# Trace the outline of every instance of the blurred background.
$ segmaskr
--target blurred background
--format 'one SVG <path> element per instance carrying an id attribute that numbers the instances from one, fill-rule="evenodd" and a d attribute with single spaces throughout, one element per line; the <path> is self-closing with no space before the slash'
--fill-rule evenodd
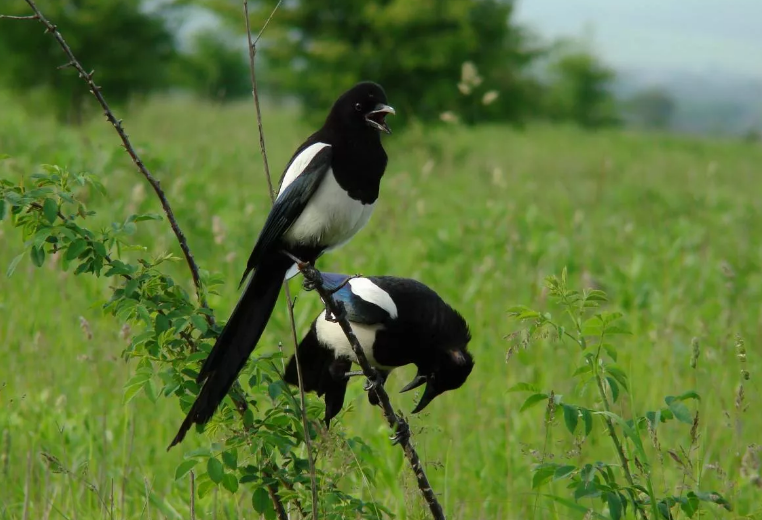
<path id="1" fill-rule="evenodd" d="M 318 266 L 328 271 L 413 277 L 429 285 L 464 315 L 472 328 L 475 369 L 462 389 L 444 394 L 411 421 L 415 444 L 450 520 L 619 519 L 603 495 L 578 497 L 568 477 L 537 483 L 537 467 L 549 461 L 579 468 L 602 461 L 619 464 L 601 420 L 588 435 L 568 433 L 562 411 L 548 418 L 545 403 L 524 410 L 527 393 L 506 391 L 522 382 L 575 404 L 600 411 L 602 402 L 574 370 L 585 362 L 577 345 L 548 335 L 530 338 L 524 324 L 509 318 L 508 309 L 520 303 L 570 325 L 544 283 L 567 268 L 570 287 L 604 289 L 611 299 L 602 310 L 621 313 L 633 334 L 612 339 L 619 353 L 616 365 L 629 380 L 610 409 L 628 419 L 667 409 L 666 397 L 699 391 L 681 410 L 696 425 L 671 421 L 642 434 L 649 461 L 635 473 L 638 484 L 650 478 L 660 496 L 672 497 L 672 518 L 760 518 L 759 388 L 762 284 L 760 173 L 762 162 L 762 4 L 757 0 L 517 0 L 284 0 L 261 39 L 256 60 L 270 168 L 275 181 L 295 149 L 321 122 L 337 95 L 362 78 L 381 82 L 398 114 L 388 119 L 394 134 L 382 138 L 390 159 L 370 225 L 339 251 L 323 256 Z M 189 463 L 198 462 L 197 518 L 260 518 L 249 482 L 234 495 L 209 479 L 204 468 L 230 431 L 216 423 L 169 452 L 165 450 L 183 416 L 176 396 L 161 397 L 165 374 L 122 357 L 131 340 L 144 335 L 140 323 L 120 321 L 102 309 L 113 293 L 113 279 L 73 274 L 51 250 L 34 266 L 25 238 L 0 204 L 0 519 L 189 518 Z M 96 80 L 150 170 L 161 181 L 199 265 L 225 281 L 208 299 L 219 321 L 226 320 L 239 294 L 236 282 L 270 206 L 259 149 L 241 0 L 36 0 Z M 96 213 L 81 222 L 93 230 L 120 228 L 131 213 L 163 213 L 159 202 L 133 165 L 84 84 L 39 22 L 2 19 L 0 23 L 0 179 L 7 185 L 24 185 L 48 163 L 98 176 L 108 193 L 78 187 L 76 195 Z M 319 442 L 319 467 L 338 488 L 366 502 L 379 502 L 400 519 L 429 518 L 405 460 L 357 381 L 349 386 L 345 408 Z M 167 222 L 144 221 L 130 226 L 128 260 L 180 251 Z M 292 352 L 290 329 L 283 297 L 253 357 Z M 320 310 L 320 301 L 292 281 L 300 336 Z M 239 381 L 265 413 L 274 400 L 266 384 L 256 384 L 257 363 L 249 363 Z M 414 376 L 414 367 L 403 367 L 387 383 L 395 406 L 409 413 L 418 396 L 396 391 Z M 275 0 L 249 0 L 255 36 L 275 6 Z M 184 262 L 161 264 L 192 295 L 193 287 Z M 30 15 L 24 0 L 1 0 L 0 14 Z M 310 416 L 322 418 L 322 400 L 309 396 Z M 682 508 L 690 493 L 704 493 L 701 506 Z M 260 464 L 256 455 L 240 450 L 240 464 Z M 716 495 L 730 501 L 733 511 L 711 501 Z M 365 518 L 389 517 L 371 508 Z"/>
<path id="2" fill-rule="evenodd" d="M 262 90 L 270 103 L 300 103 L 317 120 L 337 93 L 360 79 L 373 78 L 393 94 L 401 116 L 397 120 L 484 122 L 501 121 L 519 125 L 531 120 L 570 122 L 590 129 L 618 125 L 642 129 L 757 139 L 762 128 L 762 65 L 752 50 L 762 44 L 758 25 L 762 8 L 755 0 L 738 0 L 731 11 L 715 0 L 696 0 L 688 7 L 678 3 L 545 0 L 507 1 L 428 0 L 418 2 L 332 0 L 328 2 L 284 2 L 260 45 L 259 64 Z M 93 70 L 113 102 L 159 92 L 200 97 L 225 103 L 251 95 L 241 5 L 235 0 L 67 0 L 45 6 L 49 16 L 67 29 L 72 50 Z M 40 110 L 54 109 L 62 120 L 77 124 L 89 106 L 73 72 L 55 69 L 62 64 L 54 42 L 29 25 L 4 23 L 0 36 L 3 60 L 0 83 Z M 272 0 L 251 2 L 252 25 L 257 32 L 276 3 Z M 24 12 L 24 3 L 12 0 L 4 5 L 14 13 Z"/>

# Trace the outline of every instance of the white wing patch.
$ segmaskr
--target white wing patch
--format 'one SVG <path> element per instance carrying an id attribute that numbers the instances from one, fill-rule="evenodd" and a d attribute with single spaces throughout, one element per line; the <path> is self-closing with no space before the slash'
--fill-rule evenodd
<path id="1" fill-rule="evenodd" d="M 300 152 L 300 153 L 292 162 L 286 172 L 278 193 L 278 198 L 282 194 L 287 187 L 300 175 L 318 153 L 324 148 L 331 145 L 324 143 L 315 143 Z"/>
<path id="2" fill-rule="evenodd" d="M 337 357 L 344 357 L 350 359 L 352 362 L 357 363 L 356 356 L 343 331 L 338 323 L 332 322 L 325 319 L 325 311 L 323 311 L 316 320 L 316 329 L 318 340 L 325 346 L 331 349 Z M 395 367 L 388 367 L 380 365 L 373 354 L 373 346 L 377 332 L 383 329 L 383 325 L 367 325 L 350 322 L 351 327 L 360 344 L 369 363 L 376 368 L 386 369 L 390 370 Z"/>
<path id="3" fill-rule="evenodd" d="M 398 315 L 397 307 L 393 300 L 388 293 L 375 284 L 370 280 L 366 278 L 355 278 L 348 281 L 353 293 L 362 299 L 379 307 L 385 310 L 392 319 L 396 319 Z"/>

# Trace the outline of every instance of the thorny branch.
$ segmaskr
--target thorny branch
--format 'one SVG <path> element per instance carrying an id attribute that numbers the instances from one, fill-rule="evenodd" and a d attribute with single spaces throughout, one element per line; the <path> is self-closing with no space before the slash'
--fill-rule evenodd
<path id="1" fill-rule="evenodd" d="M 287 304 L 297 365 L 297 375 L 300 398 L 300 409 L 310 474 L 312 505 L 312 520 L 318 520 L 318 506 L 317 483 L 315 465 L 306 409 L 306 398 L 303 383 L 301 369 L 298 358 L 298 342 L 292 297 L 288 285 L 288 281 L 284 281 L 284 287 L 287 299 Z M 275 203 L 275 196 L 267 157 L 260 105 L 257 86 L 255 61 L 256 53 L 256 45 L 281 3 L 281 0 L 277 3 L 254 41 L 252 37 L 247 0 L 243 0 L 243 7 L 248 44 L 250 72 L 250 76 L 252 87 L 252 93 L 255 106 L 260 148 L 263 160 L 264 170 L 271 202 Z M 278 512 L 283 507 L 275 489 L 267 489 Z"/>
<path id="2" fill-rule="evenodd" d="M 397 429 L 399 442 L 412 468 L 417 480 L 418 486 L 435 520 L 445 520 L 444 512 L 434 493 L 417 452 L 410 441 L 409 426 L 403 417 L 395 413 L 385 388 L 381 384 L 377 384 L 371 391 L 375 392 L 381 406 L 385 418 L 392 429 Z M 356 356 L 365 377 L 372 381 L 376 380 L 377 372 L 369 363 L 348 321 L 343 304 L 333 298 L 333 293 L 324 286 L 321 272 L 314 267 L 292 256 L 304 277 L 318 292 L 327 310 L 340 325 L 348 340 Z M 399 436 L 399 432 L 407 433 Z"/>
<path id="3" fill-rule="evenodd" d="M 200 305 L 205 309 L 209 309 L 203 291 L 200 276 L 200 272 L 187 243 L 186 237 L 179 226 L 169 203 L 159 181 L 151 174 L 134 148 L 122 125 L 122 120 L 117 120 L 103 96 L 100 87 L 96 85 L 93 79 L 94 71 L 87 72 L 78 60 L 69 46 L 55 25 L 44 16 L 33 0 L 25 0 L 35 14 L 34 16 L 20 17 L 3 15 L 2 18 L 17 19 L 37 19 L 55 39 L 70 61 L 64 67 L 72 66 L 89 86 L 90 92 L 94 95 L 104 112 L 106 119 L 113 125 L 121 140 L 125 149 L 140 172 L 145 177 L 152 187 L 160 200 L 161 204 L 185 257 L 191 273 Z M 207 316 L 210 325 L 214 325 L 214 319 L 210 312 Z"/>

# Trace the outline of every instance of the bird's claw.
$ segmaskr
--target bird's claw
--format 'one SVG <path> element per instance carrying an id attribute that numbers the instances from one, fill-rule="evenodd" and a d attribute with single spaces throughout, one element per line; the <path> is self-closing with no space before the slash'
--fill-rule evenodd
<path id="1" fill-rule="evenodd" d="M 392 440 L 392 445 L 401 444 L 399 443 L 405 444 L 409 441 L 410 435 L 410 428 L 406 421 L 398 417 L 397 428 L 395 434 L 390 437 L 391 442 Z"/>
<path id="2" fill-rule="evenodd" d="M 317 288 L 317 284 L 313 281 L 305 277 L 304 276 L 302 285 L 304 290 L 307 292 L 315 290 Z"/>
<path id="3" fill-rule="evenodd" d="M 369 392 L 383 385 L 384 381 L 380 374 L 376 372 L 373 378 L 368 378 L 365 383 L 364 390 Z"/>

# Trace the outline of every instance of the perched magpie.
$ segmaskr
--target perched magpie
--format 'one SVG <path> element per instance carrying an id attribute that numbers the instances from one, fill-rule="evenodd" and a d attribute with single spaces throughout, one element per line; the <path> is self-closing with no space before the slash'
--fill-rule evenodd
<path id="1" fill-rule="evenodd" d="M 361 82 L 340 96 L 331 109 L 322 127 L 308 138 L 297 150 L 288 163 L 280 181 L 279 193 L 254 246 L 241 281 L 241 286 L 249 273 L 253 274 L 217 341 L 197 376 L 197 382 L 204 385 L 169 448 L 181 442 L 193 423 L 204 424 L 209 420 L 229 390 L 261 336 L 277 301 L 282 282 L 298 273 L 294 263 L 284 252 L 312 264 L 326 251 L 339 247 L 351 239 L 369 220 L 379 194 L 380 182 L 387 164 L 387 156 L 381 144 L 380 132 L 391 133 L 384 117 L 395 112 L 387 103 L 386 94 L 380 85 L 370 82 Z"/>
<path id="2" fill-rule="evenodd" d="M 417 376 L 400 391 L 408 391 L 426 383 L 426 389 L 412 413 L 419 413 L 436 397 L 445 391 L 459 388 L 466 380 L 473 368 L 474 361 L 467 349 L 471 336 L 465 319 L 430 288 L 415 280 L 390 276 L 352 277 L 342 274 L 322 273 L 324 284 L 344 306 L 351 326 L 369 362 L 379 373 L 382 385 L 394 368 L 413 363 L 418 367 Z M 349 371 L 356 357 L 344 333 L 335 319 L 323 311 L 312 323 L 309 331 L 297 348 L 305 391 L 314 391 L 320 396 L 325 395 L 325 422 L 328 427 L 331 420 L 342 408 L 349 376 L 358 374 Z M 298 385 L 296 359 L 293 355 L 287 366 L 284 379 L 289 384 Z M 370 404 L 378 404 L 375 392 L 369 392 Z"/>

